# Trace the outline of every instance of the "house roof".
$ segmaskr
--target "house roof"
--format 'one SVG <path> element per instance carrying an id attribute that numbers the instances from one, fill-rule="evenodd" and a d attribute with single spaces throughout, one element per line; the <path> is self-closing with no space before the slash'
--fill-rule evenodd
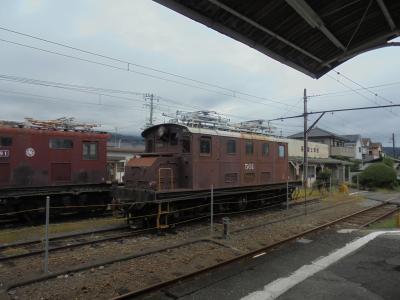
<path id="1" fill-rule="evenodd" d="M 343 0 L 326 1 L 310 0 L 254 0 L 250 1 L 234 0 L 153 0 L 181 14 L 245 44 L 278 61 L 302 72 L 314 78 L 318 78 L 354 56 L 375 49 L 396 45 L 397 43 L 389 41 L 400 35 L 399 27 L 400 21 L 400 1 L 366 0 L 353 1 Z"/>
<path id="2" fill-rule="evenodd" d="M 371 143 L 371 139 L 369 138 L 362 138 L 361 141 L 363 146 L 367 146 L 369 142 L 370 143 Z"/>
<path id="3" fill-rule="evenodd" d="M 378 142 L 379 143 L 371 143 L 370 146 L 373 147 L 382 147 L 382 144 Z"/>
<path id="4" fill-rule="evenodd" d="M 326 130 L 322 129 L 318 127 L 314 127 L 316 128 L 311 129 L 308 134 L 308 138 L 327 137 L 333 137 L 347 142 L 348 140 L 347 138 L 343 137 Z M 304 135 L 303 131 L 298 133 L 290 136 L 288 136 L 288 138 L 303 139 Z"/>
<path id="5" fill-rule="evenodd" d="M 344 138 L 348 140 L 348 143 L 355 143 L 362 137 L 358 134 L 355 134 L 351 135 L 340 135 Z"/>

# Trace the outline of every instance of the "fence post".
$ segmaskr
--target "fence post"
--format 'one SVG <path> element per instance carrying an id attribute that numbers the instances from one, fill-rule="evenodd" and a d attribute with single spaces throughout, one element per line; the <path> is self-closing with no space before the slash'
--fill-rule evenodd
<path id="1" fill-rule="evenodd" d="M 211 205 L 210 226 L 210 230 L 213 235 L 213 209 L 214 205 L 213 184 L 211 186 Z"/>
<path id="2" fill-rule="evenodd" d="M 47 273 L 49 272 L 48 268 L 49 262 L 49 222 L 50 204 L 50 197 L 48 196 L 46 196 L 46 211 L 45 238 L 45 251 L 44 268 L 44 272 Z"/>
<path id="3" fill-rule="evenodd" d="M 359 191 L 359 174 L 357 174 L 357 188 Z"/>
<path id="4" fill-rule="evenodd" d="M 229 238 L 229 229 L 230 219 L 227 217 L 225 217 L 222 219 L 223 223 L 223 238 L 225 239 Z"/>
<path id="5" fill-rule="evenodd" d="M 289 208 L 289 187 L 288 180 L 287 178 L 286 185 L 286 210 L 290 209 Z"/>
<path id="6" fill-rule="evenodd" d="M 331 195 L 332 193 L 332 176 L 330 176 L 329 181 L 329 191 Z"/>

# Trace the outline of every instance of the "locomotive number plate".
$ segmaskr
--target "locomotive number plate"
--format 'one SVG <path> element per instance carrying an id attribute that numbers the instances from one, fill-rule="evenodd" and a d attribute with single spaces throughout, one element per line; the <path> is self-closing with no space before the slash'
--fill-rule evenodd
<path id="1" fill-rule="evenodd" d="M 254 170 L 255 169 L 254 164 L 255 163 L 245 163 L 244 166 L 245 170 Z"/>
<path id="2" fill-rule="evenodd" d="M 9 157 L 10 153 L 10 151 L 8 150 L 0 150 L 0 157 Z"/>

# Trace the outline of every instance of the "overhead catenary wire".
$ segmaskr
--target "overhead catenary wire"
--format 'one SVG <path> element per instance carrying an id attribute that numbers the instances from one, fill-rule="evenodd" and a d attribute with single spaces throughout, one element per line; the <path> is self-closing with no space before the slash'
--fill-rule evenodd
<path id="1" fill-rule="evenodd" d="M 377 104 L 379 105 L 380 103 L 371 99 L 358 91 L 347 85 L 339 80 L 335 78 L 329 74 L 327 74 L 327 77 L 332 79 L 354 92 L 367 100 L 375 104 Z M 389 110 L 389 112 L 397 116 L 399 116 L 398 115 Z M 391 103 L 394 103 L 389 101 L 391 100 L 387 100 Z"/>
<path id="2" fill-rule="evenodd" d="M 156 75 L 143 72 L 132 69 L 128 67 L 121 67 L 97 61 L 55 51 L 49 50 L 26 44 L 8 40 L 4 39 L 0 39 L 2 42 L 43 52 L 50 54 L 61 56 L 66 58 L 73 59 L 88 63 L 96 64 L 105 67 L 111 68 L 116 70 L 125 71 L 133 73 L 155 79 L 161 80 L 172 83 L 188 87 L 202 90 L 238 99 L 244 101 L 270 106 L 271 105 L 279 105 L 287 107 L 294 107 L 290 104 L 284 103 L 281 101 L 271 99 L 259 96 L 244 92 L 229 89 L 225 88 L 221 88 L 222 90 L 229 91 L 230 93 L 214 90 L 200 86 L 187 83 L 176 80 L 163 77 Z M 246 98 L 238 96 L 238 95 L 266 101 L 271 103 L 267 103 Z M 134 63 L 129 63 L 129 65 L 134 65 Z M 167 74 L 169 72 L 163 72 L 163 74 Z M 194 81 L 196 80 L 186 79 L 190 81 Z M 185 76 L 177 75 L 183 78 Z M 212 84 L 208 84 L 208 86 L 212 86 Z M 86 52 L 90 54 L 90 51 Z M 119 59 L 114 59 L 117 61 Z"/>
<path id="3" fill-rule="evenodd" d="M 131 95 L 146 95 L 147 93 L 126 90 L 114 89 L 102 88 L 100 87 L 86 86 L 68 83 L 49 81 L 12 75 L 0 74 L 0 80 L 9 81 L 24 84 L 29 84 L 41 86 L 46 87 L 56 88 L 78 92 L 87 93 L 93 95 L 104 97 L 108 97 L 112 98 L 119 99 L 126 101 L 131 101 L 140 102 L 144 103 L 144 99 L 140 99 L 115 95 L 110 93 Z M 175 105 L 163 104 L 158 104 L 158 106 L 165 106 L 169 109 L 173 109 L 182 110 L 182 108 L 188 108 L 198 110 L 202 110 L 202 107 L 191 104 L 183 103 L 179 101 L 166 97 L 157 95 L 158 99 Z M 225 115 L 244 120 L 248 119 L 247 117 L 236 115 L 238 114 L 224 113 Z"/>
<path id="4" fill-rule="evenodd" d="M 393 107 L 400 107 L 400 104 L 392 104 L 390 105 L 373 106 L 365 107 L 358 107 L 350 108 L 336 109 L 317 111 L 312 111 L 306 113 L 309 115 L 316 114 L 329 113 L 342 112 L 349 111 L 362 110 L 377 109 Z M 305 114 L 299 114 L 301 115 L 297 115 L 291 116 L 278 118 L 270 120 L 268 121 L 282 120 L 299 118 L 303 118 Z"/>

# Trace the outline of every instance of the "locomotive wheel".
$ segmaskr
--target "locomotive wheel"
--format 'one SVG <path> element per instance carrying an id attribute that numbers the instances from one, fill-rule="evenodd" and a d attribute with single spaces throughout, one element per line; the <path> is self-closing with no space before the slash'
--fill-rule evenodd
<path id="1" fill-rule="evenodd" d="M 247 196 L 243 196 L 241 197 L 240 197 L 238 201 L 235 205 L 235 208 L 238 210 L 244 210 L 247 206 L 248 202 L 247 200 Z"/>

